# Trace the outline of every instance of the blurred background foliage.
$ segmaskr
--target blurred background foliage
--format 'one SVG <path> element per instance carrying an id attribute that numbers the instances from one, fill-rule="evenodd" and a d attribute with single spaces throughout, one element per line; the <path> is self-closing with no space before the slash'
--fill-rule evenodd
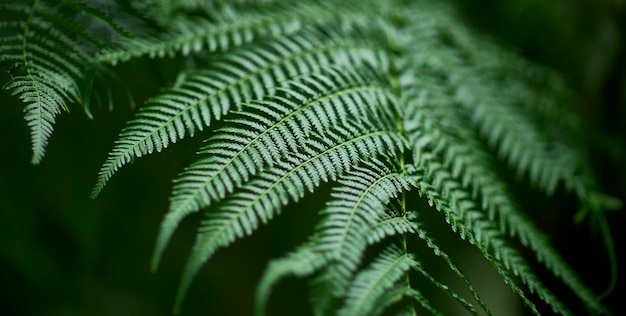
<path id="1" fill-rule="evenodd" d="M 149 261 L 160 222 L 166 211 L 172 178 L 191 160 L 200 138 L 183 141 L 169 151 L 142 159 L 131 167 L 122 169 L 96 201 L 89 198 L 99 168 L 125 121 L 130 118 L 134 108 L 119 104 L 111 111 L 105 108 L 94 109 L 95 120 L 90 121 L 77 106 L 70 113 L 60 116 L 43 162 L 37 166 L 30 165 L 31 153 L 28 128 L 22 118 L 23 104 L 2 90 L 0 98 L 5 114 L 0 117 L 0 156 L 2 168 L 0 175 L 0 302 L 2 315 L 170 315 L 178 281 L 195 232 L 192 223 L 197 217 L 185 221 L 174 237 L 157 274 L 148 273 Z M 505 46 L 518 51 L 532 60 L 561 71 L 580 94 L 578 103 L 571 106 L 596 128 L 589 149 L 599 182 L 605 191 L 626 201 L 626 20 L 626 1 L 620 0 L 458 0 L 468 25 Z M 287 208 L 275 221 L 259 230 L 255 235 L 219 252 L 202 271 L 194 283 L 183 308 L 183 315 L 250 315 L 255 287 L 268 260 L 288 251 L 312 232 L 321 206 L 319 196 L 329 194 L 327 188 Z M 556 247 L 586 282 L 598 292 L 602 292 L 610 282 L 610 267 L 600 234 L 586 222 L 576 225 L 573 219 L 578 207 L 574 198 L 563 191 L 548 199 L 531 189 L 528 183 L 511 179 L 511 183 L 520 187 L 517 196 L 537 220 L 537 224 L 550 234 Z M 464 268 L 477 279 L 498 315 L 524 315 L 515 300 L 501 290 L 504 284 L 475 263 L 473 253 L 468 252 Z M 306 311 L 306 281 L 290 279 L 278 286 L 271 300 L 269 315 L 303 315 Z M 125 78 L 131 84 L 138 104 L 172 79 L 162 75 L 150 61 L 124 66 Z M 623 209 L 606 214 L 614 236 L 618 263 L 623 266 L 626 235 L 626 214 Z M 626 272 L 622 267 L 615 290 L 604 300 L 617 316 L 625 311 L 618 293 L 624 290 Z M 9 75 L 2 73 L 0 79 L 5 83 Z M 468 250 L 457 247 L 460 254 Z"/>

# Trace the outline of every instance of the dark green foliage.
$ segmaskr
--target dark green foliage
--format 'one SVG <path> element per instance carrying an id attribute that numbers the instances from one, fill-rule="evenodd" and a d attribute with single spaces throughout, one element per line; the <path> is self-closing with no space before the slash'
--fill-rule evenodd
<path id="1" fill-rule="evenodd" d="M 4 87 L 25 102 L 25 118 L 31 131 L 34 164 L 41 161 L 57 115 L 75 102 L 83 103 L 88 115 L 90 102 L 103 102 L 101 95 L 125 94 L 113 84 L 119 65 L 153 58 L 157 62 L 173 61 L 175 82 L 147 100 L 120 134 L 98 175 L 92 197 L 96 197 L 119 169 L 143 156 L 160 152 L 187 137 L 203 137 L 206 141 L 195 160 L 174 180 L 169 209 L 163 220 L 150 269 L 155 271 L 170 239 L 183 219 L 193 213 L 203 213 L 174 307 L 177 313 L 195 276 L 217 250 L 255 232 L 290 204 L 326 185 L 333 187 L 314 234 L 293 252 L 270 263 L 258 287 L 255 312 L 263 315 L 274 285 L 288 275 L 310 279 L 314 314 L 377 315 L 389 310 L 412 315 L 426 310 L 438 315 L 440 309 L 413 279 L 417 276 L 455 300 L 472 315 L 491 314 L 490 307 L 457 262 L 428 232 L 429 226 L 420 220 L 422 212 L 440 212 L 451 230 L 467 244 L 475 246 L 532 314 L 540 314 L 536 300 L 541 300 L 559 314 L 570 315 L 569 306 L 543 282 L 527 260 L 537 260 L 574 293 L 591 315 L 609 313 L 596 296 L 578 277 L 515 198 L 507 179 L 509 171 L 551 196 L 560 186 L 573 193 L 594 218 L 603 221 L 604 212 L 620 203 L 599 192 L 591 174 L 580 133 L 584 126 L 567 103 L 576 96 L 556 74 L 526 61 L 468 29 L 446 1 L 108 1 L 126 20 L 87 2 L 64 1 L 57 5 L 38 0 L 31 4 L 1 5 L 8 18 L 0 22 L 0 62 L 13 76 Z M 421 262 L 432 255 L 464 285 L 462 291 L 449 285 Z M 409 204 L 420 198 L 431 206 L 421 209 Z M 413 250 L 410 243 L 423 243 L 428 254 Z M 499 168 L 498 161 L 504 161 L 510 170 Z M 152 8 L 140 14 L 137 8 Z M 524 256 L 525 249 L 535 257 Z"/>

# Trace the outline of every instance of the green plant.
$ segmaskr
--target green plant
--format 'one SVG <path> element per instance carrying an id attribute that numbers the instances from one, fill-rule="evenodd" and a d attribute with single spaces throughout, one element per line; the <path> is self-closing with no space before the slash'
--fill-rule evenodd
<path id="1" fill-rule="evenodd" d="M 580 280 L 517 201 L 508 178 L 511 171 L 549 196 L 560 186 L 573 193 L 581 203 L 580 219 L 589 215 L 606 230 L 603 211 L 618 207 L 619 202 L 597 190 L 584 149 L 586 127 L 567 105 L 576 97 L 559 76 L 496 45 L 466 27 L 449 4 L 438 1 L 199 1 L 112 1 L 101 3 L 66 1 L 56 4 L 36 0 L 31 4 L 4 4 L 0 29 L 0 62 L 12 75 L 5 87 L 26 103 L 25 118 L 31 131 L 34 164 L 41 162 L 58 114 L 79 102 L 90 117 L 92 108 L 119 102 L 127 92 L 118 65 L 151 58 L 172 84 L 150 98 L 129 121 L 101 169 L 93 194 L 95 198 L 119 169 L 137 158 L 164 150 L 183 138 L 201 135 L 207 139 L 198 156 L 174 182 L 170 206 L 159 233 L 151 267 L 155 272 L 169 240 L 182 220 L 193 213 L 205 213 L 181 281 L 174 311 L 178 311 L 196 273 L 219 250 L 248 235 L 280 213 L 285 205 L 296 202 L 325 184 L 333 187 L 314 234 L 294 251 L 270 263 L 259 285 L 255 312 L 263 314 L 273 286 L 286 276 L 310 277 L 315 314 L 376 315 L 393 305 L 394 311 L 412 313 L 424 309 L 437 314 L 439 309 L 412 279 L 418 277 L 444 291 L 474 315 L 491 311 L 457 263 L 464 258 L 455 258 L 429 234 L 423 212 L 440 211 L 449 228 L 467 243 L 476 247 L 533 314 L 540 314 L 535 301 L 543 301 L 559 314 L 570 314 L 567 306 L 537 275 L 520 249 L 530 249 L 536 259 L 572 290 L 591 315 L 609 313 L 596 294 Z M 469 295 L 450 285 L 421 262 L 433 254 L 459 278 Z M 604 238 L 611 254 L 611 238 Z M 410 245 L 422 243 L 419 252 Z"/>

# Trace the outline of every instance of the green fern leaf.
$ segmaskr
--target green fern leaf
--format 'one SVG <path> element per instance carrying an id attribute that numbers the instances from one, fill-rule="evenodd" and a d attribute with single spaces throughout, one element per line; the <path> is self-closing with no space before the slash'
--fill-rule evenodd
<path id="1" fill-rule="evenodd" d="M 289 201 L 300 199 L 306 191 L 312 191 L 322 182 L 334 180 L 342 173 L 348 170 L 361 159 L 374 156 L 383 152 L 401 151 L 404 146 L 404 140 L 397 137 L 394 127 L 376 128 L 352 127 L 330 132 L 320 140 L 308 139 L 303 153 L 298 153 L 286 158 L 245 185 L 208 214 L 208 219 L 203 222 L 182 280 L 177 298 L 176 311 L 180 306 L 182 299 L 194 276 L 200 268 L 217 249 L 228 245 L 236 239 L 249 235 L 257 228 L 260 222 L 265 223 Z"/>
<path id="2" fill-rule="evenodd" d="M 0 33 L 5 34 L 12 34 L 0 39 L 0 63 L 12 65 L 15 74 L 3 88 L 11 91 L 27 104 L 24 110 L 27 123 L 31 131 L 31 138 L 33 154 L 31 162 L 38 165 L 45 153 L 45 149 L 52 132 L 56 117 L 62 110 L 67 111 L 67 104 L 80 99 L 80 90 L 77 82 L 81 75 L 81 69 L 85 66 L 87 58 L 85 54 L 77 48 L 75 42 L 67 36 L 54 28 L 51 22 L 43 19 L 39 16 L 40 12 L 50 9 L 36 0 L 32 7 L 4 5 L 0 6 L 0 9 L 9 11 L 25 19 L 20 21 L 0 21 Z"/>
<path id="3" fill-rule="evenodd" d="M 31 7 L 21 4 L 1 4 L 0 9 L 8 17 L 0 23 L 0 65 L 9 65 L 12 78 L 4 87 L 20 98 L 26 105 L 24 110 L 26 123 L 30 127 L 33 153 L 32 163 L 37 164 L 43 157 L 58 115 L 69 110 L 69 104 L 80 103 L 89 117 L 91 117 L 89 106 L 93 90 L 92 81 L 100 76 L 100 72 L 96 72 L 92 62 L 94 52 L 108 47 L 113 40 L 105 40 L 91 33 L 97 31 L 86 28 L 99 23 L 106 25 L 106 30 L 97 30 L 100 36 L 106 35 L 116 37 L 133 35 L 111 17 L 86 4 L 73 1 L 65 1 L 61 3 L 49 3 L 43 0 L 34 0 Z M 66 16 L 59 12 L 67 12 Z"/>
<path id="4" fill-rule="evenodd" d="M 324 302 L 330 302 L 333 298 L 341 298 L 345 295 L 351 281 L 361 263 L 368 241 L 367 237 L 372 226 L 382 218 L 386 204 L 403 192 L 410 188 L 408 180 L 404 178 L 400 168 L 388 167 L 380 163 L 368 163 L 356 168 L 347 176 L 341 179 L 340 184 L 331 194 L 332 199 L 322 213 L 324 217 L 318 228 L 319 236 L 316 240 L 316 248 L 332 259 L 316 281 L 318 287 L 323 287 L 318 292 L 323 293 L 326 298 L 319 296 L 316 299 L 315 309 L 322 315 L 328 308 Z"/>
<path id="5" fill-rule="evenodd" d="M 380 58 L 370 42 L 349 41 L 338 39 L 341 33 L 331 32 L 325 34 L 313 30 L 232 52 L 221 59 L 213 61 L 209 69 L 195 71 L 188 75 L 184 81 L 174 88 L 152 99 L 129 123 L 101 169 L 92 196 L 96 197 L 116 171 L 134 158 L 160 151 L 188 134 L 193 136 L 196 131 L 210 125 L 212 120 L 218 120 L 232 108 L 239 109 L 247 102 L 273 93 L 275 89 L 285 84 L 285 80 L 304 73 L 316 71 L 329 64 L 346 65 L 357 65 L 366 61 L 380 65 Z"/>
<path id="6" fill-rule="evenodd" d="M 461 182 L 465 189 L 473 191 L 474 199 L 482 199 L 482 208 L 487 212 L 491 220 L 499 218 L 501 232 L 508 232 L 511 236 L 519 238 L 522 244 L 530 247 L 535 253 L 539 261 L 544 263 L 556 276 L 562 279 L 585 304 L 593 310 L 597 311 L 601 310 L 595 294 L 590 291 L 580 280 L 551 245 L 546 237 L 524 214 L 512 199 L 506 189 L 502 179 L 494 171 L 490 155 L 484 145 L 471 138 L 475 131 L 463 124 L 464 117 L 459 114 L 454 105 L 445 102 L 446 96 L 431 88 L 432 93 L 427 96 L 422 96 L 409 94 L 410 112 L 406 117 L 412 119 L 405 124 L 410 135 L 415 133 L 431 135 L 419 146 L 428 146 L 441 155 L 445 165 L 451 172 L 453 176 Z M 416 84 L 413 89 L 417 88 L 421 84 Z"/>
<path id="7" fill-rule="evenodd" d="M 340 186 L 333 190 L 332 199 L 323 212 L 324 218 L 318 229 L 318 233 L 312 240 L 288 256 L 272 262 L 266 271 L 257 293 L 257 314 L 263 314 L 270 290 L 279 280 L 290 274 L 301 277 L 308 276 L 325 266 L 323 276 L 316 279 L 317 286 L 333 287 L 345 292 L 356 270 L 365 249 L 363 241 L 367 242 L 366 237 L 370 228 L 368 222 L 374 222 L 379 218 L 383 216 L 384 206 L 391 198 L 408 189 L 408 181 L 402 178 L 400 173 L 391 171 L 387 159 L 366 162 L 350 171 L 339 179 Z M 343 240 L 350 239 L 353 245 L 342 247 Z M 343 295 L 335 290 L 324 294 L 338 296 Z M 315 308 L 318 313 L 327 308 L 316 304 Z M 335 276 L 341 277 L 343 285 L 336 284 Z M 351 259 L 345 261 L 341 260 L 345 254 Z M 332 282 L 324 282 L 320 284 L 320 280 L 329 280 Z M 335 275 L 337 270 L 341 270 L 340 275 Z M 306 263 L 310 261 L 313 265 Z"/>
<path id="8" fill-rule="evenodd" d="M 384 296 L 386 292 L 395 288 L 400 279 L 404 277 L 406 272 L 419 266 L 419 263 L 414 259 L 412 255 L 404 253 L 398 248 L 392 246 L 382 251 L 368 268 L 357 275 L 348 293 L 345 304 L 337 313 L 339 315 L 370 315 L 375 308 L 379 299 Z"/>
<path id="9" fill-rule="evenodd" d="M 169 21 L 170 31 L 153 38 L 138 37 L 121 41 L 118 48 L 102 51 L 94 61 L 99 64 L 114 64 L 145 56 L 155 58 L 172 57 L 179 54 L 186 55 L 204 50 L 210 52 L 227 51 L 233 47 L 238 47 L 256 40 L 274 38 L 294 33 L 301 29 L 304 21 L 316 21 L 323 22 L 332 19 L 333 13 L 321 5 L 315 5 L 299 2 L 289 4 L 271 5 L 266 8 L 249 10 L 243 9 L 235 10 L 231 5 L 224 5 L 209 12 L 211 16 L 204 18 L 192 19 L 188 17 L 176 19 Z"/>
<path id="10" fill-rule="evenodd" d="M 438 246 L 432 237 L 428 236 L 425 229 L 415 219 L 417 212 L 405 212 L 408 214 L 399 216 L 387 211 L 383 216 L 376 224 L 372 225 L 370 230 L 367 235 L 368 243 L 373 244 L 379 242 L 384 238 L 395 235 L 403 235 L 407 237 L 414 235 L 425 241 L 428 247 L 433 250 L 434 254 L 444 260 L 452 271 L 459 277 L 473 297 L 480 305 L 483 310 L 489 315 L 492 315 L 489 309 L 467 277 L 453 261 L 451 257 Z M 473 314 L 479 314 L 472 305 L 448 287 L 439 282 L 426 271 L 420 268 L 416 269 L 434 284 L 445 291 L 451 296 L 462 304 L 467 310 Z M 418 303 L 425 303 L 424 307 L 430 310 L 432 309 L 426 301 L 422 302 L 423 298 L 419 298 Z M 407 177 L 411 179 L 418 183 L 420 178 Z"/>
<path id="11" fill-rule="evenodd" d="M 564 106 L 556 106 L 554 99 L 567 99 L 567 92 L 556 84 L 548 84 L 550 94 L 545 93 L 545 86 L 535 87 L 532 81 L 546 77 L 558 82 L 557 78 L 509 53 L 486 40 L 473 34 L 455 18 L 454 10 L 447 4 L 437 4 L 426 10 L 421 8 L 411 12 L 428 23 L 417 24 L 407 33 L 414 37 L 407 42 L 422 42 L 420 47 L 408 47 L 402 65 L 412 69 L 405 74 L 414 81 L 424 79 L 416 78 L 414 74 L 435 73 L 448 91 L 447 101 L 455 100 L 489 144 L 496 148 L 500 157 L 506 158 L 519 175 L 528 175 L 532 183 L 551 195 L 561 180 L 569 189 L 581 187 L 579 172 L 583 163 L 580 159 L 580 154 L 570 146 L 568 140 L 563 138 L 563 133 L 555 132 L 550 133 L 537 125 L 537 113 L 544 113 L 554 120 L 550 124 L 572 130 L 577 126 L 577 121 L 565 113 Z M 584 200 L 584 194 L 577 190 L 579 197 Z M 486 53 L 494 58 L 483 58 Z"/>
<path id="12" fill-rule="evenodd" d="M 432 206 L 439 210 L 442 210 L 446 215 L 446 221 L 453 227 L 451 227 L 455 232 L 460 231 L 460 234 L 463 239 L 467 239 L 480 250 L 488 261 L 495 266 L 498 272 L 508 286 L 512 289 L 514 293 L 518 294 L 524 304 L 536 315 L 540 315 L 534 303 L 530 301 L 522 289 L 518 286 L 508 270 L 501 261 L 502 257 L 499 259 L 493 256 L 488 250 L 489 247 L 481 244 L 476 240 L 476 237 L 467 232 L 467 231 L 463 225 L 459 223 L 458 219 L 452 216 L 452 211 L 447 203 L 445 198 L 440 195 L 437 190 L 427 183 L 421 181 L 418 185 L 421 194 L 427 197 Z"/>
<path id="13" fill-rule="evenodd" d="M 367 117 L 365 111 L 373 110 L 376 105 L 366 106 L 368 104 L 375 104 L 384 109 L 390 109 L 390 96 L 386 95 L 384 88 L 385 84 L 371 70 L 353 71 L 349 69 L 329 68 L 322 74 L 313 74 L 296 81 L 283 88 L 279 88 L 276 95 L 264 101 L 247 105 L 247 111 L 230 120 L 231 125 L 208 140 L 209 145 L 200 151 L 206 158 L 195 163 L 176 181 L 170 211 L 164 220 L 158 239 L 153 264 L 154 270 L 168 240 L 180 221 L 188 214 L 209 206 L 237 188 L 264 167 L 272 164 L 304 144 L 312 130 L 324 130 L 334 125 L 345 124 L 349 117 Z"/>
<path id="14" fill-rule="evenodd" d="M 491 257 L 490 251 L 494 251 L 494 258 L 520 278 L 525 285 L 532 291 L 537 293 L 541 299 L 552 306 L 555 311 L 563 315 L 569 315 L 570 313 L 558 298 L 553 295 L 549 289 L 542 284 L 523 257 L 516 249 L 508 245 L 504 236 L 495 226 L 493 222 L 486 219 L 483 213 L 478 210 L 478 206 L 471 200 L 470 195 L 438 162 L 433 161 L 429 155 L 422 153 L 420 158 L 416 157 L 419 162 L 428 164 L 424 169 L 426 177 L 431 182 L 421 181 L 418 186 L 422 192 L 446 214 L 446 219 L 450 224 L 452 229 L 465 239 L 466 238 L 482 252 L 487 259 Z M 522 300 L 532 310 L 536 310 L 533 304 L 522 295 Z M 522 291 L 516 291 L 519 295 Z M 504 271 L 499 269 L 500 274 Z"/>
<path id="15" fill-rule="evenodd" d="M 319 270 L 321 266 L 326 266 L 315 281 L 317 291 L 329 295 L 334 295 L 341 298 L 357 271 L 365 245 L 358 246 L 364 239 L 370 244 L 395 234 L 410 233 L 419 233 L 420 238 L 426 240 L 435 253 L 445 259 L 451 268 L 461 277 L 474 296 L 488 312 L 486 307 L 467 279 L 451 261 L 422 230 L 402 216 L 398 217 L 380 213 L 384 205 L 394 196 L 408 188 L 408 183 L 398 174 L 382 171 L 387 168 L 379 163 L 370 162 L 357 167 L 341 179 L 342 186 L 337 187 L 326 211 L 326 218 L 318 228 L 319 232 L 313 240 L 291 255 L 275 262 L 268 268 L 262 282 L 263 286 L 257 296 L 257 301 L 261 306 L 256 309 L 262 311 L 272 286 L 280 279 L 290 273 L 300 277 L 309 275 Z M 444 287 L 432 278 L 433 283 L 443 288 L 475 314 L 477 314 L 471 305 L 455 293 Z M 314 305 L 317 314 L 324 314 L 328 309 L 318 303 L 327 302 L 329 298 L 317 298 Z M 346 235 L 350 235 L 351 245 L 346 247 L 349 251 L 337 247 L 337 240 Z M 380 309 L 393 301 L 382 300 L 376 305 Z M 369 223 L 359 223 L 366 219 L 370 218 Z M 341 290 L 340 284 L 345 284 L 346 289 Z M 355 229 L 356 221 L 361 229 Z M 349 218 L 344 225 L 344 217 Z M 429 276 L 425 271 L 419 271 Z M 338 269 L 342 273 L 335 273 Z M 353 211 L 358 209 L 358 213 Z M 322 286 L 323 290 L 318 289 Z"/>

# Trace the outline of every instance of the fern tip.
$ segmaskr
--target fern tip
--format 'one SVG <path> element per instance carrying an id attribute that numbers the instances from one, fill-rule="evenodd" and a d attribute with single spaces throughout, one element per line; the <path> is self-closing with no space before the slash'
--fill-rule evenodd
<path id="1" fill-rule="evenodd" d="M 99 195 L 101 191 L 101 190 L 96 187 L 96 188 L 93 189 L 90 195 L 91 200 L 92 199 L 96 199 Z"/>
<path id="2" fill-rule="evenodd" d="M 41 162 L 43 158 L 44 154 L 42 153 L 35 153 L 32 158 L 31 160 L 31 164 L 34 165 L 39 165 Z"/>

